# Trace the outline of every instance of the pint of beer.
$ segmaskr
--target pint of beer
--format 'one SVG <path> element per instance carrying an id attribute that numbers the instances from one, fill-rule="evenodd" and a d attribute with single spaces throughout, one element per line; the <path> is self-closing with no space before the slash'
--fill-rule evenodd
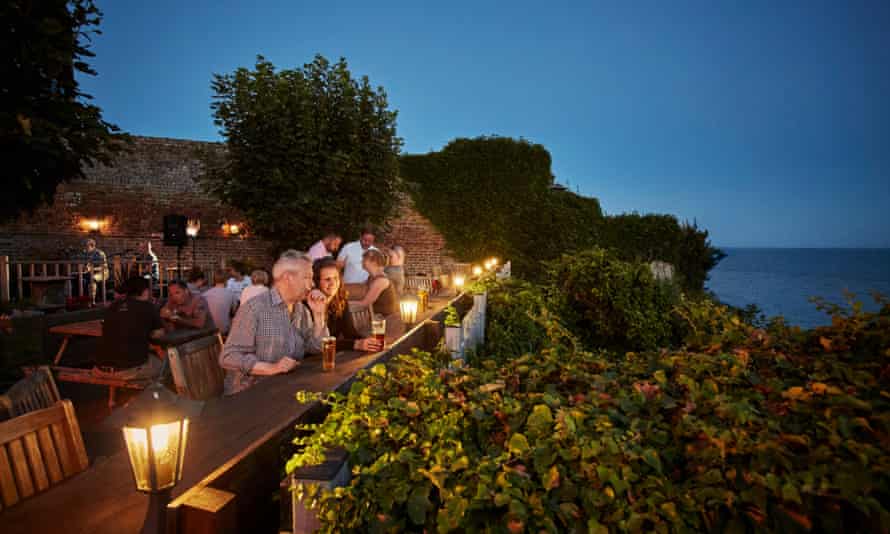
<path id="1" fill-rule="evenodd" d="M 374 338 L 383 346 L 385 342 L 386 322 L 385 318 L 381 315 L 375 315 L 371 322 L 371 333 Z"/>
<path id="2" fill-rule="evenodd" d="M 330 371 L 335 368 L 336 346 L 336 338 L 332 336 L 327 336 L 322 338 L 322 345 L 323 367 L 323 371 Z"/>

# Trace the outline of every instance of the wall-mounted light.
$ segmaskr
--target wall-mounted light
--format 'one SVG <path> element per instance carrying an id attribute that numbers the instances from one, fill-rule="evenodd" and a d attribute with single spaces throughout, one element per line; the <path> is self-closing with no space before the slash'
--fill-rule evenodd
<path id="1" fill-rule="evenodd" d="M 100 231 L 104 225 L 104 221 L 98 218 L 81 218 L 79 225 L 83 231 L 94 233 Z"/>
<path id="2" fill-rule="evenodd" d="M 187 223 L 186 232 L 187 235 L 192 238 L 196 238 L 200 229 L 201 224 L 199 219 L 188 219 Z"/>

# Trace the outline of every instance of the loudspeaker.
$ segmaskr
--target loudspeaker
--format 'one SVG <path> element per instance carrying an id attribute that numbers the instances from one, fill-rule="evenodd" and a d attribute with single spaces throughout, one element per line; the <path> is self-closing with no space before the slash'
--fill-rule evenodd
<path id="1" fill-rule="evenodd" d="M 174 246 L 181 247 L 187 245 L 187 236 L 186 231 L 187 221 L 187 217 L 183 215 L 166 215 L 163 219 L 163 242 L 165 246 Z"/>

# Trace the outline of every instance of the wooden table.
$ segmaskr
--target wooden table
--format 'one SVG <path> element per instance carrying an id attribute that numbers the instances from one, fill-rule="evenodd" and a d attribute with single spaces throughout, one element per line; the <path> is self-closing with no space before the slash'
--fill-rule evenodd
<path id="1" fill-rule="evenodd" d="M 191 423 L 182 479 L 173 489 L 172 496 L 176 498 L 237 457 L 246 448 L 275 430 L 291 426 L 294 421 L 314 406 L 310 404 L 299 404 L 293 396 L 299 390 L 326 392 L 345 387 L 359 370 L 380 361 L 387 353 L 365 353 L 347 351 L 338 353 L 335 370 L 323 373 L 320 355 L 309 356 L 292 373 L 268 377 L 240 394 L 208 400 L 200 417 Z M 119 450 L 109 457 L 98 458 L 88 469 L 69 480 L 0 514 L 4 534 L 55 533 L 62 529 L 68 534 L 88 533 L 105 534 L 136 533 L 141 528 L 148 505 L 148 495 L 136 491 L 127 454 L 121 437 Z"/>
<path id="2" fill-rule="evenodd" d="M 54 366 L 58 364 L 71 338 L 75 336 L 94 337 L 102 337 L 104 319 L 85 321 L 60 325 L 49 328 L 50 333 L 64 335 L 62 343 L 54 359 Z M 185 329 L 169 331 L 160 336 L 152 338 L 151 345 L 156 348 L 164 349 L 168 347 L 182 344 L 216 332 L 216 328 L 206 329 Z"/>
<path id="3" fill-rule="evenodd" d="M 54 366 L 58 364 L 68 345 L 70 339 L 75 336 L 94 337 L 102 337 L 103 319 L 72 323 L 54 326 L 49 328 L 50 333 L 64 336 L 60 347 L 54 359 Z"/>

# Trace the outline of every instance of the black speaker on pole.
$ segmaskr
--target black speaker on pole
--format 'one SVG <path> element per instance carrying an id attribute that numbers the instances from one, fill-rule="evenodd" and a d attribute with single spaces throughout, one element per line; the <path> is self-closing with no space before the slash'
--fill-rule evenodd
<path id="1" fill-rule="evenodd" d="M 163 219 L 163 242 L 165 246 L 172 246 L 181 247 L 187 244 L 187 232 L 186 234 L 187 218 L 183 215 L 166 215 Z"/>

